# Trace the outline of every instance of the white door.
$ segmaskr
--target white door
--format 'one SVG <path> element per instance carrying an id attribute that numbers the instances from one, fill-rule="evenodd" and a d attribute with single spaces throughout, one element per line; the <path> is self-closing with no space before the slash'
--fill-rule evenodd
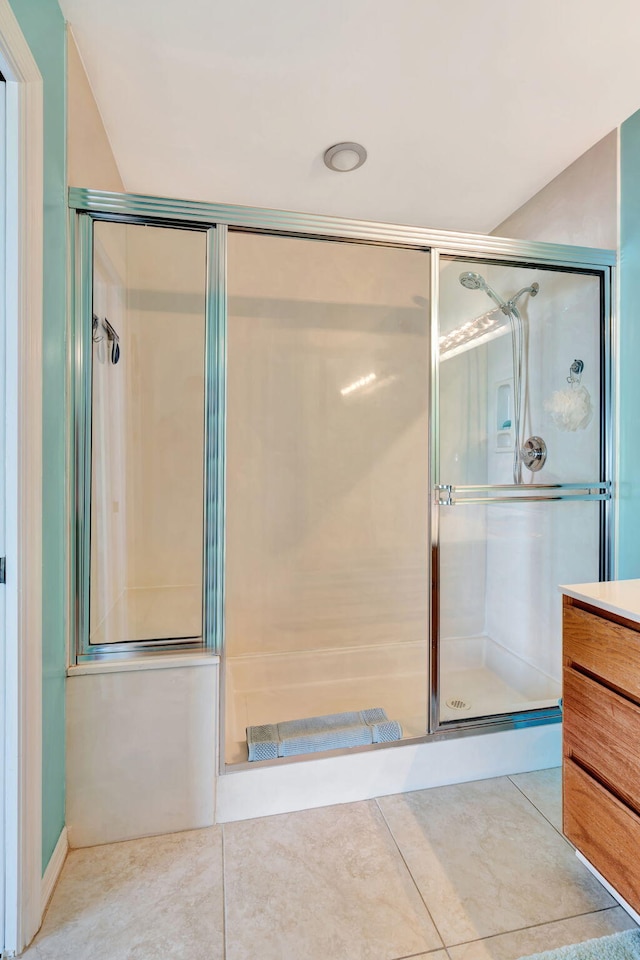
<path id="1" fill-rule="evenodd" d="M 6 556 L 6 585 L 0 583 L 0 934 L 5 952 L 19 952 L 33 938 L 41 922 L 42 873 L 41 830 L 42 756 L 41 752 L 42 612 L 41 596 L 42 472 L 42 393 L 43 145 L 43 79 L 7 0 L 0 0 L 0 71 L 7 82 L 0 81 L 0 557 Z"/>
<path id="2" fill-rule="evenodd" d="M 6 203 L 6 85 L 3 79 L 0 83 L 0 559 L 0 698 L 5 692 L 6 615 L 5 574 L 6 540 L 6 524 L 5 520 L 6 500 L 6 471 L 5 460 L 6 452 L 5 435 L 6 387 L 5 364 L 5 326 L 6 292 L 5 271 Z M 4 832 L 5 818 L 4 802 L 5 794 L 4 784 L 5 764 L 5 705 L 1 702 L 0 717 L 0 920 L 1 947 L 5 947 L 5 836 Z"/>

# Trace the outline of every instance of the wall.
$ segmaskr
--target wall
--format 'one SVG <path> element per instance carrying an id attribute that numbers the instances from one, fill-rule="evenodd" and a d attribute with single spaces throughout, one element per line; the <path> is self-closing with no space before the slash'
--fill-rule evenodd
<path id="1" fill-rule="evenodd" d="M 617 130 L 614 130 L 592 147 L 492 231 L 493 235 L 522 239 L 563 243 L 608 249 L 616 249 L 618 241 L 617 212 Z"/>
<path id="2" fill-rule="evenodd" d="M 638 374 L 638 359 L 640 355 L 640 173 L 640 110 L 622 124 L 620 135 L 620 165 L 621 187 L 620 229 L 619 326 L 619 404 L 620 410 L 619 443 L 618 568 L 619 578 L 640 578 L 640 538 L 638 534 L 638 513 L 640 505 L 640 444 L 638 440 L 638 411 L 640 407 L 640 378 Z"/>
<path id="3" fill-rule="evenodd" d="M 123 193 L 124 188 L 120 174 L 71 29 L 67 26 L 67 54 L 68 82 L 67 129 L 68 185 Z"/>
<path id="4" fill-rule="evenodd" d="M 66 350 L 66 153 L 65 145 L 66 87 L 66 38 L 64 21 L 56 0 L 9 0 L 43 77 L 44 89 L 44 278 L 43 351 L 43 467 L 46 480 L 43 486 L 43 680 L 42 690 L 43 738 L 43 807 L 42 858 L 44 870 L 56 845 L 65 820 L 65 732 L 66 606 L 66 551 L 67 535 L 63 505 L 66 497 L 66 417 L 65 394 Z"/>

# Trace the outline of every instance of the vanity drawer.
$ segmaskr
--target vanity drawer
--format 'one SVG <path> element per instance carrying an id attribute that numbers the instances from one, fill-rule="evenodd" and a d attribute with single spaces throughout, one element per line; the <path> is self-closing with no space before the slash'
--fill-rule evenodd
<path id="1" fill-rule="evenodd" d="M 564 669 L 563 708 L 563 741 L 565 757 L 573 757 L 590 769 L 615 793 L 640 811 L 640 707 L 593 680 L 569 668 Z"/>
<path id="2" fill-rule="evenodd" d="M 566 836 L 602 875 L 636 911 L 640 910 L 640 856 L 640 818 L 571 760 L 565 758 L 563 782 L 564 800 L 563 828 Z"/>
<path id="3" fill-rule="evenodd" d="M 564 657 L 566 668 L 575 664 L 640 702 L 640 634 L 622 625 L 595 615 L 565 602 L 563 615 Z"/>

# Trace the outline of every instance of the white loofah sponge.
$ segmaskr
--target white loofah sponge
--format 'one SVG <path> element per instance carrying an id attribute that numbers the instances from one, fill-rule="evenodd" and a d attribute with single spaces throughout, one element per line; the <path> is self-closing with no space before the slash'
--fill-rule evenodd
<path id="1" fill-rule="evenodd" d="M 576 431 L 586 429 L 593 416 L 593 407 L 588 389 L 575 381 L 574 383 L 562 390 L 556 391 L 545 404 L 545 408 L 550 414 L 555 425 L 562 431 Z"/>

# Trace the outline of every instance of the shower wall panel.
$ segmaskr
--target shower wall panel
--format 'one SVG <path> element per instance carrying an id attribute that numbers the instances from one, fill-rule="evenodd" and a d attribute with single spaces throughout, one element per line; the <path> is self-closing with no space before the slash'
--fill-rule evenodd
<path id="1" fill-rule="evenodd" d="M 143 231 L 129 230 L 129 347 L 134 368 L 130 382 L 132 412 L 127 433 L 131 494 L 137 508 L 128 527 L 129 588 L 142 588 L 170 584 L 201 588 L 202 574 L 204 391 L 205 239 L 203 234 L 147 228 Z"/>
<path id="2" fill-rule="evenodd" d="M 439 430 L 440 442 L 440 476 L 453 479 L 446 481 L 457 484 L 487 482 L 476 478 L 486 475 L 487 453 L 487 407 L 486 403 L 487 347 L 459 354 L 446 360 L 446 372 L 441 378 Z M 440 576 L 458 587 L 443 594 L 440 610 L 443 637 L 454 638 L 480 635 L 484 630 L 484 602 L 486 595 L 486 518 L 483 512 L 477 512 L 472 517 L 453 511 L 442 514 L 440 522 L 444 526 L 442 540 L 446 547 L 440 551 Z"/>
<path id="3" fill-rule="evenodd" d="M 540 284 L 540 293 L 523 308 L 529 327 L 528 412 L 525 435 L 540 435 L 547 445 L 547 460 L 543 469 L 534 474 L 524 469 L 523 481 L 531 483 L 592 482 L 600 478 L 600 301 L 598 277 L 549 271 L 495 267 L 486 271 L 487 279 L 498 289 L 515 289 L 535 281 Z M 591 582 L 599 580 L 599 504 L 499 504 L 490 512 L 487 545 L 486 634 L 558 682 L 561 676 L 561 632 L 559 628 L 561 601 L 557 588 L 560 582 Z M 592 419 L 585 428 L 573 431 L 558 428 L 549 409 L 555 393 L 566 390 L 570 364 L 577 358 L 585 363 L 581 382 L 588 389 L 593 407 Z M 488 343 L 488 422 L 496 423 L 496 386 L 512 375 L 511 339 L 507 334 Z M 495 442 L 488 445 L 488 483 L 503 484 L 512 482 L 512 451 L 498 451 Z"/>
<path id="4" fill-rule="evenodd" d="M 446 347 L 446 338 L 453 337 L 470 318 L 468 293 L 458 283 L 459 265 L 446 263 L 442 266 L 439 307 L 441 354 L 438 425 L 439 475 L 449 483 L 461 485 L 487 482 L 487 460 L 488 428 L 486 394 L 487 374 L 487 346 L 457 352 Z M 456 638 L 476 637 L 484 632 L 486 587 L 486 517 L 484 511 L 477 511 L 471 516 L 454 511 L 441 511 L 441 543 L 439 562 L 441 580 L 452 585 L 451 589 L 440 593 L 440 617 L 443 642 Z"/>
<path id="5" fill-rule="evenodd" d="M 598 479 L 600 467 L 600 301 L 599 278 L 594 276 L 497 265 L 482 265 L 487 281 L 498 290 L 515 291 L 536 281 L 541 286 L 538 296 L 519 302 L 528 325 L 529 357 L 527 368 L 528 396 L 527 434 L 542 435 L 547 446 L 547 459 L 543 469 L 535 475 L 524 469 L 522 481 L 532 483 L 552 483 Z M 584 430 L 562 430 L 554 422 L 550 408 L 555 393 L 566 389 L 570 366 L 576 358 L 584 362 L 582 382 L 589 392 L 593 408 L 591 420 Z M 488 343 L 487 418 L 489 423 L 496 424 L 496 394 L 498 384 L 513 377 L 511 339 L 506 325 L 503 334 Z M 498 451 L 493 430 L 493 441 L 487 445 L 487 483 L 512 483 L 512 450 Z"/>
<path id="6" fill-rule="evenodd" d="M 102 333 L 102 339 L 93 348 L 92 381 L 92 419 L 91 576 L 90 635 L 95 636 L 109 614 L 124 599 L 127 583 L 126 540 L 126 426 L 127 422 L 126 385 L 129 359 L 125 351 L 118 366 L 108 363 L 108 342 Z M 115 328 L 124 334 L 126 322 L 127 259 L 126 231 L 110 228 L 96 232 L 94 244 L 93 307 L 95 316 L 109 317 Z"/>
<path id="7" fill-rule="evenodd" d="M 487 529 L 487 556 L 486 635 L 506 649 L 560 684 L 562 669 L 561 595 L 558 588 L 561 583 L 597 582 L 599 578 L 599 504 L 586 502 L 564 503 L 496 504 L 489 513 Z"/>

